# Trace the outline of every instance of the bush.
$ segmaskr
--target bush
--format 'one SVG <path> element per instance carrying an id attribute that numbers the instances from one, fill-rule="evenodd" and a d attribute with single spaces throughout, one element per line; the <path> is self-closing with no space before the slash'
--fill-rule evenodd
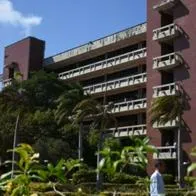
<path id="1" fill-rule="evenodd" d="M 83 169 L 78 171 L 74 174 L 73 175 L 73 182 L 74 184 L 78 184 L 88 182 L 96 182 L 96 171 L 94 170 L 89 170 Z"/>
<path id="2" fill-rule="evenodd" d="M 124 173 L 116 173 L 112 179 L 111 180 L 112 183 L 122 183 L 135 184 L 139 179 L 140 178 L 136 176 L 132 176 Z"/>
<path id="3" fill-rule="evenodd" d="M 188 186 L 193 188 L 194 186 L 195 181 L 196 183 L 196 177 L 188 176 L 187 175 L 184 179 L 185 182 Z"/>
<path id="4" fill-rule="evenodd" d="M 174 184 L 175 183 L 173 175 L 169 174 L 163 174 L 163 179 L 165 184 Z"/>

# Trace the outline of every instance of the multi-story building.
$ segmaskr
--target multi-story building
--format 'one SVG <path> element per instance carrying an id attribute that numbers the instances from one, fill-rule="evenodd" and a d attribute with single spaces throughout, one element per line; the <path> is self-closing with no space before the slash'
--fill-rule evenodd
<path id="1" fill-rule="evenodd" d="M 123 138 L 132 135 L 137 135 L 148 136 L 152 144 L 156 146 L 158 153 L 154 153 L 152 157 L 149 157 L 149 171 L 152 171 L 152 163 L 154 159 L 164 159 L 168 166 L 167 170 L 179 177 L 185 175 L 185 171 L 187 164 L 194 160 L 188 155 L 195 144 L 196 138 L 194 118 L 196 114 L 196 68 L 195 64 L 196 56 L 196 26 L 194 22 L 194 17 L 196 17 L 196 0 L 147 0 L 147 22 L 124 30 L 66 51 L 47 58 L 43 58 L 45 43 L 35 38 L 29 37 L 5 48 L 5 57 L 3 75 L 2 79 L 4 86 L 11 84 L 15 71 L 19 71 L 24 75 L 23 79 L 28 79 L 29 72 L 35 70 L 44 69 L 58 73 L 58 78 L 66 82 L 79 81 L 82 85 L 85 92 L 90 94 L 104 104 L 114 102 L 114 107 L 112 111 L 118 120 L 118 128 L 111 127 L 114 136 Z M 180 94 L 186 101 L 186 106 L 181 120 L 177 118 L 164 124 L 155 123 L 151 125 L 148 113 L 152 100 L 159 97 Z"/>

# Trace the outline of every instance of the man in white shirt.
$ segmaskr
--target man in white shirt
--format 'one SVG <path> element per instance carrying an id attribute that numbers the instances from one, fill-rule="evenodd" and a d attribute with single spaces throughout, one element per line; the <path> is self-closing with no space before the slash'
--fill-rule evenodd
<path id="1" fill-rule="evenodd" d="M 161 174 L 162 173 L 163 173 L 165 169 L 165 165 L 163 161 L 159 161 L 155 163 L 155 170 L 153 174 L 151 175 L 150 182 L 151 180 L 150 189 L 150 196 L 165 196 L 164 183 L 163 178 Z"/>

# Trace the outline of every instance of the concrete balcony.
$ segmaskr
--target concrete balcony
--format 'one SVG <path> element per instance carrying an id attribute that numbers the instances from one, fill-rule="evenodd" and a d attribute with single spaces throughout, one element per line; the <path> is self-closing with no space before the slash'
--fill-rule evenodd
<path id="1" fill-rule="evenodd" d="M 65 80 L 78 77 L 81 79 L 85 79 L 94 77 L 99 75 L 103 75 L 103 73 L 112 73 L 118 70 L 118 71 L 124 69 L 128 66 L 130 67 L 131 64 L 137 65 L 136 62 L 141 63 L 141 59 L 144 59 L 146 56 L 146 48 L 145 48 L 137 50 L 133 51 L 132 51 L 128 53 L 124 54 L 111 58 L 101 61 L 87 65 L 68 71 L 64 72 L 59 74 L 59 78 L 63 80 Z"/>
<path id="2" fill-rule="evenodd" d="M 126 113 L 131 113 L 129 112 L 135 113 L 140 111 L 146 109 L 147 103 L 147 101 L 145 97 L 144 99 L 140 99 L 131 101 L 126 101 L 118 103 L 115 103 L 113 108 L 111 112 L 115 114 L 122 114 L 124 115 Z"/>
<path id="3" fill-rule="evenodd" d="M 0 82 L 3 82 L 3 74 L 0 74 Z"/>
<path id="4" fill-rule="evenodd" d="M 180 123 L 179 119 L 177 118 L 173 120 L 171 120 L 169 121 L 163 124 L 163 123 L 156 122 L 153 124 L 153 128 L 158 129 L 169 129 L 179 127 Z"/>
<path id="5" fill-rule="evenodd" d="M 6 87 L 11 85 L 13 80 L 12 78 L 4 80 L 3 81 L 3 86 Z"/>
<path id="6" fill-rule="evenodd" d="M 177 159 L 177 157 L 176 146 L 164 146 L 160 147 L 156 147 L 157 151 L 156 153 L 153 153 L 153 159 L 160 159 L 164 160 L 173 159 Z"/>
<path id="7" fill-rule="evenodd" d="M 135 135 L 138 136 L 138 135 L 141 136 L 139 135 L 145 136 L 147 133 L 147 129 L 145 124 L 141 125 L 129 126 L 114 128 L 108 129 L 113 132 L 113 136 L 118 138 L 121 137 L 127 137 Z"/>
<path id="8" fill-rule="evenodd" d="M 176 24 L 172 23 L 173 24 L 170 24 L 166 26 L 161 27 L 154 30 L 153 31 L 153 40 L 155 41 L 164 42 L 168 42 L 166 41 L 171 40 L 178 36 L 182 33 L 182 31 Z"/>
<path id="9" fill-rule="evenodd" d="M 85 94 L 97 94 L 101 95 L 106 92 L 109 94 L 110 93 L 115 93 L 115 91 L 120 92 L 120 91 L 124 92 L 125 91 L 129 91 L 133 89 L 134 90 L 138 88 L 147 82 L 147 74 L 145 73 L 141 73 L 143 74 L 139 74 L 123 78 L 120 78 L 118 79 L 105 82 L 96 84 L 94 85 L 84 87 L 84 90 Z"/>
<path id="10" fill-rule="evenodd" d="M 179 2 L 179 0 L 162 0 L 158 1 L 161 2 L 153 6 L 153 9 L 158 11 L 162 11 L 163 12 L 168 10 L 172 8 L 176 5 L 177 2 Z"/>
<path id="11" fill-rule="evenodd" d="M 168 96 L 175 95 L 179 94 L 179 88 L 178 84 L 174 83 L 171 83 L 163 85 L 153 87 L 153 97 L 155 98 L 164 96 Z"/>
<path id="12" fill-rule="evenodd" d="M 159 57 L 153 58 L 153 69 L 158 70 L 166 70 L 174 68 L 177 66 L 182 65 L 183 61 L 183 58 L 177 53 L 169 53 L 171 54 L 164 55 Z"/>

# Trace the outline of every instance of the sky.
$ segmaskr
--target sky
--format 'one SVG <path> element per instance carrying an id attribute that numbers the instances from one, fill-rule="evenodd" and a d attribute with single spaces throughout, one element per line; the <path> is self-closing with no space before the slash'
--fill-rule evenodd
<path id="1" fill-rule="evenodd" d="M 146 0 L 50 0 L 0 0 L 0 73 L 2 73 L 4 51 L 4 47 L 10 44 L 26 37 L 27 36 L 33 36 L 46 41 L 46 46 L 45 57 L 47 57 L 66 50 L 94 40 L 135 25 L 146 21 Z"/>

